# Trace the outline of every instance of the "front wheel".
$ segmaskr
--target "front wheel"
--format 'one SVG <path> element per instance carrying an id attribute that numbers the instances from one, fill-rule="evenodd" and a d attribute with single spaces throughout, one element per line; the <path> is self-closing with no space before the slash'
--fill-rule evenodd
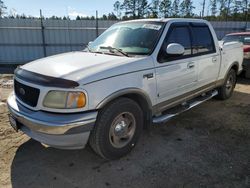
<path id="1" fill-rule="evenodd" d="M 236 71 L 233 69 L 231 69 L 228 74 L 224 83 L 218 90 L 218 94 L 217 98 L 222 99 L 220 100 L 225 100 L 231 97 L 236 84 Z"/>
<path id="2" fill-rule="evenodd" d="M 139 105 L 134 101 L 128 98 L 120 98 L 108 104 L 108 106 L 101 110 L 98 116 L 96 124 L 94 128 L 91 133 L 89 142 L 94 151 L 101 156 L 106 159 L 112 160 L 113 159 L 117 159 L 125 155 L 130 152 L 135 145 L 142 131 L 143 125 L 143 114 L 141 109 Z"/>

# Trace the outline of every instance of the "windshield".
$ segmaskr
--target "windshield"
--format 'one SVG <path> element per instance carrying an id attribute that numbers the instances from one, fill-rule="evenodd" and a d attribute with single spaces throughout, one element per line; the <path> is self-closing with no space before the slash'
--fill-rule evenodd
<path id="1" fill-rule="evenodd" d="M 250 35 L 229 35 L 225 37 L 221 40 L 225 42 L 224 43 L 236 41 L 239 42 L 241 42 L 245 45 L 250 45 Z"/>
<path id="2" fill-rule="evenodd" d="M 140 21 L 136 22 L 129 22 L 119 23 L 112 26 L 102 34 L 93 42 L 88 46 L 91 52 L 103 52 L 101 53 L 110 52 L 114 53 L 121 51 L 129 55 L 149 55 L 153 51 L 155 46 L 158 41 L 160 35 L 163 28 L 164 22 L 159 22 Z M 110 49 L 117 49 L 113 50 Z"/>

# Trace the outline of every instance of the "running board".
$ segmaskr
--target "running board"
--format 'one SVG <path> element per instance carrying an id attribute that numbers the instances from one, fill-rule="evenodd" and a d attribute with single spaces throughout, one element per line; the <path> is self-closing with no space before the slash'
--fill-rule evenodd
<path id="1" fill-rule="evenodd" d="M 218 92 L 219 91 L 215 90 L 211 92 L 210 92 L 195 98 L 191 100 L 186 102 L 186 103 L 181 105 L 177 107 L 172 108 L 166 111 L 166 112 L 159 116 L 153 118 L 153 123 L 155 124 L 164 123 L 171 119 L 173 117 L 179 115 L 179 114 L 188 110 L 208 100 L 212 98 L 218 94 Z"/>

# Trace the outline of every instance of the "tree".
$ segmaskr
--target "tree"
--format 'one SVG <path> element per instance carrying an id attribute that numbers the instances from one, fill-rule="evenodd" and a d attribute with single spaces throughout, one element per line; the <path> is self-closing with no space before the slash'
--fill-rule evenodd
<path id="1" fill-rule="evenodd" d="M 116 1 L 113 6 L 114 6 L 114 10 L 116 13 L 117 18 L 120 18 L 121 16 L 121 5 L 120 1 Z"/>
<path id="2" fill-rule="evenodd" d="M 136 18 L 136 1 L 138 0 L 124 0 L 121 6 L 122 9 L 125 10 L 125 15 L 130 15 L 134 18 Z"/>
<path id="3" fill-rule="evenodd" d="M 147 0 L 136 0 L 138 1 L 137 10 L 137 14 L 138 18 L 142 18 L 148 13 L 149 5 Z"/>
<path id="4" fill-rule="evenodd" d="M 160 0 L 152 0 L 151 6 L 150 9 L 151 13 L 150 17 L 155 18 L 156 18 L 160 15 L 157 14 L 159 14 L 159 10 Z"/>
<path id="5" fill-rule="evenodd" d="M 166 17 L 170 17 L 172 13 L 171 0 L 162 0 L 160 4 L 159 9 L 161 13 L 166 19 Z"/>
<path id="6" fill-rule="evenodd" d="M 19 19 L 27 19 L 28 17 L 24 14 L 18 15 L 17 13 L 16 18 Z"/>
<path id="7" fill-rule="evenodd" d="M 103 20 L 108 20 L 107 14 L 106 16 L 105 13 L 102 17 Z"/>
<path id="8" fill-rule="evenodd" d="M 210 1 L 211 3 L 211 15 L 214 16 L 216 15 L 217 11 L 217 0 L 212 0 Z"/>
<path id="9" fill-rule="evenodd" d="M 240 12 L 241 10 L 242 12 L 242 1 L 238 1 L 236 0 L 233 2 L 233 9 L 232 7 L 233 13 L 234 14 L 236 14 Z"/>
<path id="10" fill-rule="evenodd" d="M 204 17 L 205 8 L 206 2 L 206 0 L 203 0 L 202 5 L 202 11 L 201 16 Z"/>
<path id="11" fill-rule="evenodd" d="M 148 13 L 149 5 L 147 0 L 124 0 L 121 6 L 122 9 L 125 10 L 125 14 L 126 16 L 130 16 L 135 19 L 136 18 L 141 18 L 143 17 Z"/>
<path id="12" fill-rule="evenodd" d="M 219 12 L 220 16 L 225 17 L 226 13 L 226 1 L 228 0 L 219 0 L 220 8 L 219 7 L 220 14 Z"/>
<path id="13" fill-rule="evenodd" d="M 191 17 L 195 14 L 193 14 L 193 10 L 195 7 L 194 8 L 192 0 L 183 0 L 181 4 L 180 3 L 181 12 L 183 17 Z"/>
<path id="14" fill-rule="evenodd" d="M 180 1 L 178 0 L 174 0 L 172 4 L 172 14 L 174 17 L 178 17 L 179 15 L 179 11 L 180 13 L 179 7 Z"/>
<path id="15" fill-rule="evenodd" d="M 6 12 L 5 11 L 7 8 L 2 0 L 0 0 L 0 19 Z"/>
<path id="16" fill-rule="evenodd" d="M 117 19 L 116 15 L 112 12 L 113 13 L 109 13 L 108 16 L 108 20 L 117 20 Z"/>
<path id="17" fill-rule="evenodd" d="M 61 20 L 63 18 L 59 17 L 58 17 L 54 15 L 45 19 L 54 20 Z"/>

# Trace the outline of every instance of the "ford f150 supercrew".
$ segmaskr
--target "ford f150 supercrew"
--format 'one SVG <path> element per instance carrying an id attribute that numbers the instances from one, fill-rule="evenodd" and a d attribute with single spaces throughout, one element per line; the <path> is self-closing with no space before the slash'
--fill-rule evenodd
<path id="1" fill-rule="evenodd" d="M 77 149 L 84 148 L 87 143 L 101 156 L 107 159 L 117 159 L 129 153 L 136 143 L 144 127 L 164 123 L 172 117 L 193 107 L 215 96 L 220 99 L 227 99 L 232 95 L 236 82 L 236 75 L 242 71 L 243 52 L 242 43 L 236 42 L 219 44 L 215 32 L 209 22 L 197 19 L 144 19 L 122 22 L 115 24 L 108 29 L 82 51 L 61 54 L 33 61 L 16 69 L 14 76 L 14 91 L 9 97 L 7 101 L 10 113 L 10 123 L 17 130 L 19 129 L 32 138 L 48 146 L 65 149 Z"/>

